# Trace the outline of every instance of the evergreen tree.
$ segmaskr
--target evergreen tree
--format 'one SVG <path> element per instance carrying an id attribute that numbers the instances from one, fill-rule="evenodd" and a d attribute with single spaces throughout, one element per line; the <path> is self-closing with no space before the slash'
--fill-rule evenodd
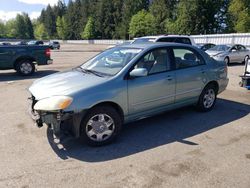
<path id="1" fill-rule="evenodd" d="M 50 5 L 48 5 L 45 12 L 44 21 L 40 23 L 43 23 L 47 33 L 50 38 L 56 37 L 57 32 L 56 31 L 56 18 L 52 8 Z"/>
<path id="2" fill-rule="evenodd" d="M 24 27 L 26 27 L 26 34 L 25 32 L 26 39 L 33 39 L 34 37 L 34 32 L 32 23 L 30 19 L 30 18 L 27 13 L 23 13 L 23 14 L 25 25 Z"/>
<path id="3" fill-rule="evenodd" d="M 67 34 L 68 34 L 67 38 L 70 39 L 80 39 L 81 37 L 81 31 L 83 27 L 83 23 L 82 21 L 80 11 L 81 13 L 81 1 L 79 0 L 75 0 L 77 1 L 73 2 L 70 0 L 68 4 L 68 7 L 67 12 L 65 16 L 66 22 L 69 27 L 67 27 Z"/>
<path id="4" fill-rule="evenodd" d="M 26 24 L 24 18 L 24 16 L 20 14 L 17 14 L 15 24 L 16 31 L 16 35 L 15 37 L 19 39 L 27 39 L 27 29 Z"/>

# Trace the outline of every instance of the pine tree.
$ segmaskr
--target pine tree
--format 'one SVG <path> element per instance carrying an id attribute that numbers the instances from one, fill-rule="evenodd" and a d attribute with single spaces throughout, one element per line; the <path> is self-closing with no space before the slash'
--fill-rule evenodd
<path id="1" fill-rule="evenodd" d="M 23 13 L 24 20 L 26 29 L 26 31 L 25 36 L 26 34 L 26 39 L 33 39 L 34 37 L 34 32 L 32 23 L 30 19 L 30 18 L 27 13 Z"/>

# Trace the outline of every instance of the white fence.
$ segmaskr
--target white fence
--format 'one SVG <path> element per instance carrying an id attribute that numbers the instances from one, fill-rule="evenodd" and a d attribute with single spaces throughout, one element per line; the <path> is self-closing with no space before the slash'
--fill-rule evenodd
<path id="1" fill-rule="evenodd" d="M 223 44 L 241 44 L 246 46 L 250 46 L 250 33 L 238 33 L 236 34 L 223 34 L 205 35 L 194 35 L 192 36 L 194 39 L 196 43 L 206 43 Z"/>
<path id="2" fill-rule="evenodd" d="M 234 34 L 222 34 L 202 35 L 192 35 L 196 43 L 205 43 L 224 44 L 240 44 L 250 47 L 250 33 L 238 33 Z M 111 45 L 124 42 L 126 40 L 67 40 L 63 41 L 61 40 L 57 40 L 63 43 L 78 44 L 98 44 Z M 21 41 L 16 39 L 9 40 L 11 39 L 0 39 L 0 43 L 2 41 L 11 41 L 9 42 Z"/>
<path id="3" fill-rule="evenodd" d="M 190 36 L 193 37 L 196 43 L 205 43 L 224 44 L 241 44 L 250 47 L 250 33 L 239 33 L 235 34 L 222 34 L 204 35 L 194 35 Z M 124 42 L 124 40 L 67 40 L 69 41 L 64 41 L 65 43 L 84 44 L 106 44 L 110 45 Z"/>

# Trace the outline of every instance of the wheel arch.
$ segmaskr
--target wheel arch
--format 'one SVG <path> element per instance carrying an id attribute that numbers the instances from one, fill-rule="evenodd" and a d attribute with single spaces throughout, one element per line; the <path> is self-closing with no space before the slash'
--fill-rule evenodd
<path id="1" fill-rule="evenodd" d="M 96 107 L 103 106 L 110 106 L 114 108 L 118 113 L 120 116 L 123 122 L 124 120 L 124 113 L 121 107 L 117 103 L 109 101 L 104 101 L 106 102 L 101 102 L 97 104 L 96 104 L 89 109 L 88 111 Z"/>
<path id="2" fill-rule="evenodd" d="M 26 60 L 34 62 L 36 61 L 36 59 L 32 57 L 28 56 L 20 56 L 22 57 L 18 57 L 14 62 L 14 69 L 16 69 L 16 65 L 17 66 L 19 62 Z"/>
<path id="3" fill-rule="evenodd" d="M 216 94 L 218 94 L 219 89 L 219 85 L 217 81 L 213 80 L 213 81 L 208 82 L 204 88 L 208 86 L 209 85 L 213 85 L 214 86 L 216 90 Z"/>

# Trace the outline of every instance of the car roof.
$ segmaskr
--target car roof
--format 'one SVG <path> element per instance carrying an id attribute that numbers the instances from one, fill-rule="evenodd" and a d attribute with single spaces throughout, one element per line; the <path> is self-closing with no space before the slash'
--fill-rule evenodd
<path id="1" fill-rule="evenodd" d="M 146 43 L 142 43 L 136 44 L 138 43 L 133 44 L 132 42 L 132 44 L 128 44 L 120 46 L 120 47 L 129 48 L 134 48 L 147 49 L 161 47 L 167 47 L 171 46 L 180 47 L 192 47 L 191 45 L 179 43 L 165 42 L 148 42 Z"/>
<path id="2" fill-rule="evenodd" d="M 187 35 L 158 35 L 156 36 L 147 36 L 135 38 L 135 39 L 146 38 L 144 39 L 151 38 L 156 38 L 154 39 L 158 38 L 167 37 L 165 38 L 170 37 L 174 37 L 178 38 L 187 37 L 191 37 Z"/>

